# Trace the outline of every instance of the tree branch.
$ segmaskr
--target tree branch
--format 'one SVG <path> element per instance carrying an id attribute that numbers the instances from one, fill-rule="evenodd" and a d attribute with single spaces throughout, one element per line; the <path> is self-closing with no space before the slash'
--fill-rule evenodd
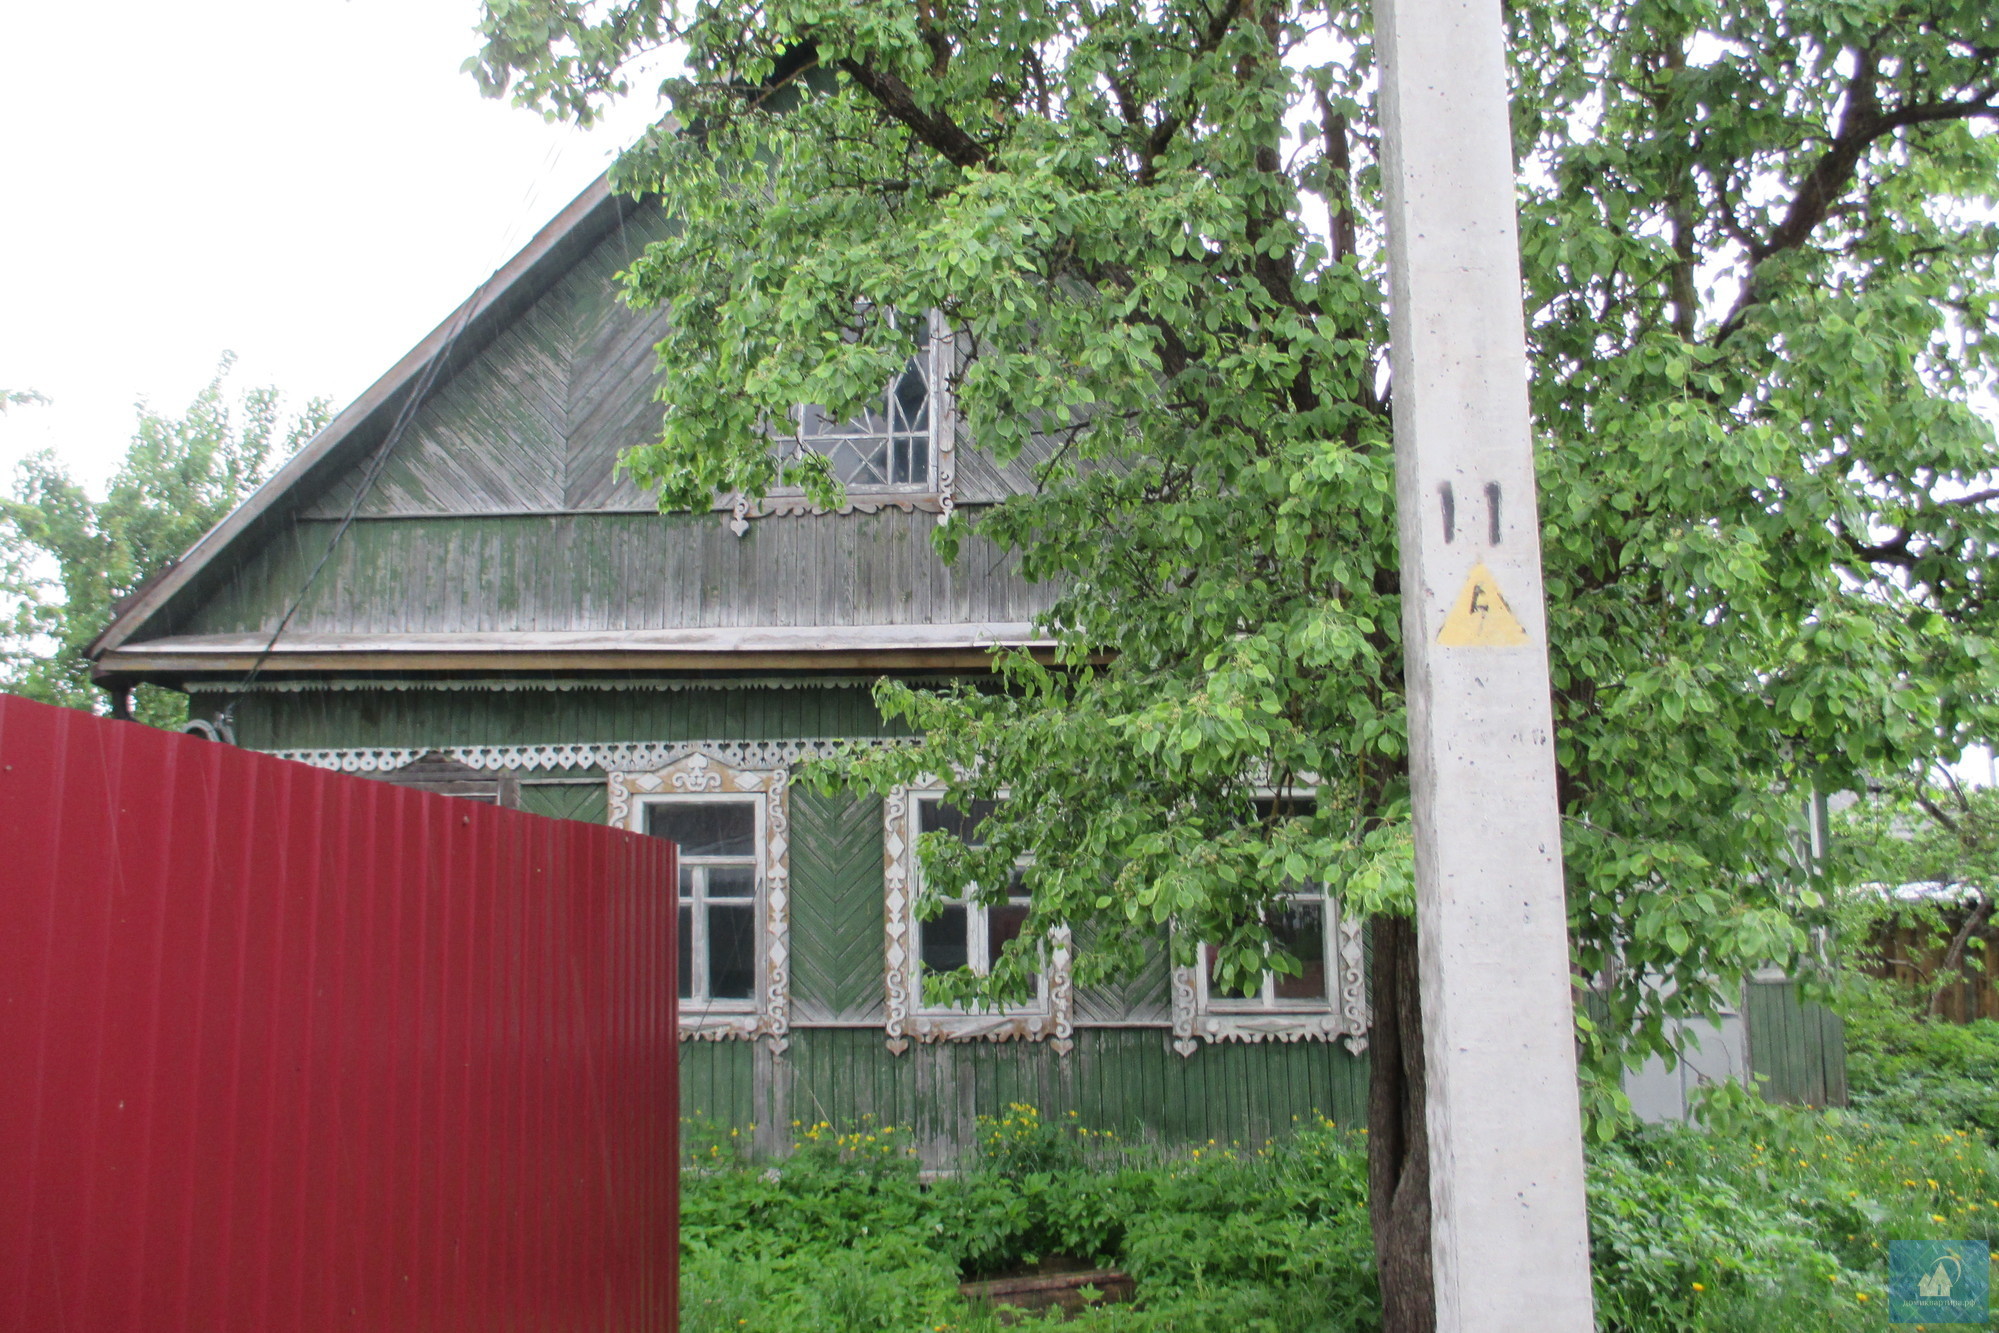
<path id="1" fill-rule="evenodd" d="M 1357 253 L 1357 228 L 1352 201 L 1350 127 L 1346 116 L 1333 110 L 1328 96 L 1322 89 L 1317 95 L 1325 146 L 1327 179 L 1322 189 L 1322 197 L 1328 206 L 1331 239 L 1331 259 L 1336 263 Z"/>
<path id="2" fill-rule="evenodd" d="M 1872 50 L 1855 50 L 1855 71 L 1849 81 L 1838 125 L 1831 143 L 1800 183 L 1775 231 L 1765 240 L 1749 245 L 1750 276 L 1730 313 L 1710 340 L 1718 346 L 1743 326 L 1750 311 L 1764 299 L 1756 280 L 1756 270 L 1768 259 L 1802 247 L 1850 185 L 1868 148 L 1878 139 L 1901 128 L 1944 120 L 1999 116 L 1999 84 L 1989 86 L 1970 98 L 1916 103 L 1885 111 L 1879 101 L 1878 62 Z"/>
<path id="3" fill-rule="evenodd" d="M 912 90 L 892 73 L 875 68 L 851 57 L 842 57 L 835 66 L 877 101 L 885 112 L 945 158 L 961 168 L 971 169 L 985 164 L 989 155 L 986 149 L 946 115 L 925 110 L 918 102 Z"/>
<path id="4" fill-rule="evenodd" d="M 1137 183 L 1146 186 L 1156 178 L 1156 163 L 1185 123 L 1185 119 L 1180 113 L 1169 113 L 1153 129 L 1141 151 Z M 1209 24 L 1195 48 L 1193 55 L 1196 61 L 1216 50 L 1242 10 L 1243 0 L 1229 0 L 1219 12 L 1211 17 Z"/>

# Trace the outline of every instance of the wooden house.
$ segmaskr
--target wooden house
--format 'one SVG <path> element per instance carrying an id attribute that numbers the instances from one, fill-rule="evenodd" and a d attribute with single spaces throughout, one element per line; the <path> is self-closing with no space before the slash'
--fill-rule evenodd
<path id="1" fill-rule="evenodd" d="M 1298 927 L 1322 964 L 1250 998 L 1209 997 L 1202 977 L 1161 959 L 1127 986 L 1079 991 L 1055 955 L 1034 1003 L 995 1014 L 925 1005 L 920 962 L 979 961 L 1017 922 L 1010 907 L 952 907 L 934 922 L 916 921 L 915 834 L 955 821 L 929 792 L 824 797 L 789 780 L 798 761 L 843 740 L 900 743 L 871 702 L 874 679 L 986 672 L 994 644 L 1030 644 L 1048 595 L 975 537 L 952 568 L 933 554 L 933 525 L 1000 500 L 1026 483 L 1025 465 L 998 467 L 961 433 L 949 397 L 941 335 L 885 391 L 882 411 L 857 424 L 807 420 L 848 484 L 847 506 L 816 512 L 800 495 L 665 517 L 613 467 L 620 450 L 651 438 L 659 419 L 652 348 L 663 316 L 622 306 L 613 276 L 665 228 L 656 207 L 611 194 L 600 181 L 175 566 L 133 598 L 93 649 L 100 679 L 115 690 L 148 680 L 187 690 L 195 723 L 251 748 L 571 819 L 606 821 L 680 841 L 684 1109 L 777 1145 L 800 1123 L 909 1125 L 939 1163 L 970 1141 L 977 1119 L 1021 1102 L 1104 1129 L 1176 1140 L 1261 1140 L 1307 1117 L 1364 1118 L 1366 1022 L 1361 924 L 1320 899 L 1301 905 Z"/>

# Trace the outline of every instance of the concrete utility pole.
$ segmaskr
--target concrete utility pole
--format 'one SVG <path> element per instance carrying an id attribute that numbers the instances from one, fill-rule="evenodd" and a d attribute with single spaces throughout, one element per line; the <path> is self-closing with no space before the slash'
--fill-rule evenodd
<path id="1" fill-rule="evenodd" d="M 1498 0 L 1375 0 L 1392 286 L 1393 389 L 1418 892 L 1419 972 L 1425 1035 L 1435 1283 L 1439 1333 L 1590 1333 L 1593 1320 L 1563 883 L 1501 13 Z"/>

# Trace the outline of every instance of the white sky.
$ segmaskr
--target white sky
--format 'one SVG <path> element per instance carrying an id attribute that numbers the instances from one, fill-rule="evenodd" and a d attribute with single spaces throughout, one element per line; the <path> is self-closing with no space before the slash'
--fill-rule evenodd
<path id="1" fill-rule="evenodd" d="M 276 384 L 296 403 L 323 394 L 340 409 L 413 345 L 606 166 L 619 143 L 644 125 L 646 106 L 627 104 L 612 122 L 588 135 L 481 96 L 459 65 L 476 50 L 477 0 L 120 0 L 32 5 L 6 5 L 0 82 L 0 388 L 40 391 L 53 401 L 0 415 L 0 486 L 23 453 L 52 446 L 94 485 L 107 478 L 131 435 L 136 399 L 176 415 L 209 379 L 224 348 L 239 353 L 234 388 Z"/>

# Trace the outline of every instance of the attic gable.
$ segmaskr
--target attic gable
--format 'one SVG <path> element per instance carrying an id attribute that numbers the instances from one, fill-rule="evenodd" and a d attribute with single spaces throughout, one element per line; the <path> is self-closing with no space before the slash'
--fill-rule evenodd
<path id="1" fill-rule="evenodd" d="M 661 409 L 654 398 L 653 346 L 661 338 L 665 312 L 633 310 L 618 300 L 617 274 L 668 228 L 657 204 L 643 202 L 630 210 L 560 278 L 506 326 L 465 366 L 426 397 L 356 511 L 360 516 L 524 514 L 588 510 L 652 510 L 648 498 L 613 469 L 619 452 L 654 437 Z M 367 467 L 362 461 L 301 511 L 308 518 L 344 516 Z"/>
<path id="2" fill-rule="evenodd" d="M 665 516 L 614 468 L 621 451 L 654 437 L 660 418 L 654 350 L 668 313 L 632 310 L 620 301 L 617 274 L 670 226 L 658 204 L 614 198 L 600 180 L 449 320 L 117 618 L 93 650 L 99 676 L 172 680 L 191 672 L 271 671 L 504 669 L 530 661 L 574 667 L 693 666 L 797 664 L 967 666 L 981 664 L 995 644 L 1024 643 L 1050 595 L 1019 578 L 1015 561 L 973 535 L 955 567 L 942 566 L 928 539 L 940 512 L 918 513 L 908 497 L 855 494 L 838 515 L 787 507 L 781 517 L 729 523 L 730 514 Z M 1030 459 L 1002 468 L 963 446 L 956 435 L 959 505 L 988 503 L 1032 486 Z"/>

